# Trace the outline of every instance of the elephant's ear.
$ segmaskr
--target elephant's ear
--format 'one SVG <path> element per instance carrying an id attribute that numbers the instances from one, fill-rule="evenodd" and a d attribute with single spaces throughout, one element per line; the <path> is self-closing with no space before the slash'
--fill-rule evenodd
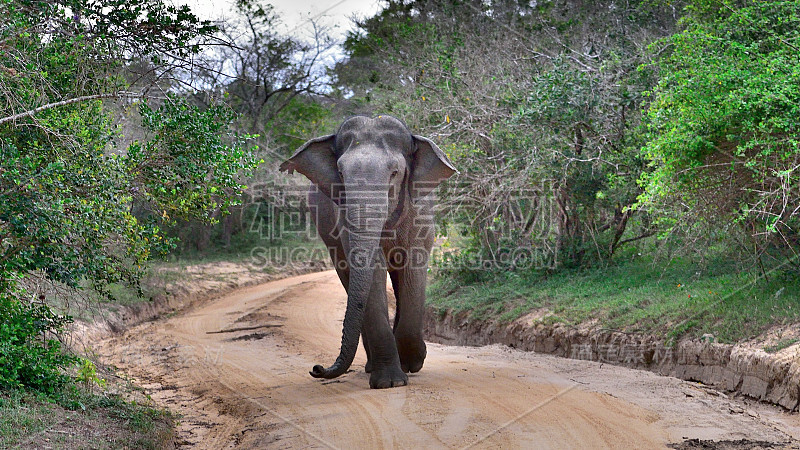
<path id="1" fill-rule="evenodd" d="M 412 199 L 415 201 L 426 196 L 442 182 L 457 172 L 455 168 L 443 151 L 441 151 L 437 145 L 430 140 L 424 137 L 413 135 L 416 148 L 412 160 L 411 181 L 410 190 Z"/>
<path id="2" fill-rule="evenodd" d="M 335 135 L 328 135 L 309 140 L 295 151 L 292 157 L 280 165 L 280 170 L 291 174 L 296 171 L 304 175 L 310 180 L 326 195 L 334 200 L 338 200 L 338 190 L 342 183 L 337 167 L 336 157 L 334 151 L 334 141 Z"/>

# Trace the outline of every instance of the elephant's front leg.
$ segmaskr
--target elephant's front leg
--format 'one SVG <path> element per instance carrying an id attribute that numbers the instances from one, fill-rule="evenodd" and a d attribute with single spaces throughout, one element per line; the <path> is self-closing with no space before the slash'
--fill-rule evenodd
<path id="1" fill-rule="evenodd" d="M 370 353 L 369 338 L 366 333 L 366 329 L 362 329 L 362 342 L 365 352 L 367 360 L 365 364 L 365 373 L 372 373 L 372 361 Z"/>
<path id="2" fill-rule="evenodd" d="M 370 369 L 370 388 L 386 388 L 406 385 L 409 379 L 401 367 L 394 336 L 389 324 L 386 294 L 386 270 L 382 267 L 378 267 L 375 272 L 365 312 L 364 323 L 362 328 L 365 345 L 369 347 L 368 354 Z"/>
<path id="3" fill-rule="evenodd" d="M 406 267 L 395 270 L 391 275 L 397 301 L 397 309 L 394 326 L 394 333 L 402 370 L 406 372 L 416 373 L 422 368 L 426 355 L 426 346 L 422 334 L 424 314 L 425 290 L 427 279 L 427 265 L 423 267 Z"/>

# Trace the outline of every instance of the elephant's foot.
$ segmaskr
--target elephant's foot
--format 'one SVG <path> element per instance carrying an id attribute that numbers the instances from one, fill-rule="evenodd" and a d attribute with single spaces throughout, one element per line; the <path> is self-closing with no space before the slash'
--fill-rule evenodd
<path id="1" fill-rule="evenodd" d="M 373 370 L 373 365 L 371 360 L 368 360 L 365 365 L 364 369 L 366 373 L 371 373 Z"/>
<path id="2" fill-rule="evenodd" d="M 408 377 L 396 364 L 380 368 L 372 368 L 369 384 L 370 384 L 370 388 L 379 389 L 403 386 L 408 385 Z"/>
<path id="3" fill-rule="evenodd" d="M 415 342 L 398 342 L 398 353 L 402 370 L 407 373 L 415 373 L 420 371 L 423 366 L 426 355 L 426 346 L 423 340 L 420 339 Z"/>

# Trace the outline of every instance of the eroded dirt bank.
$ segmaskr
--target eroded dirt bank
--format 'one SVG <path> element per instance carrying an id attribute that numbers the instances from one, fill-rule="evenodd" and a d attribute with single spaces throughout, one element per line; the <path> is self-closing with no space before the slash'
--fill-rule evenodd
<path id="1" fill-rule="evenodd" d="M 156 270 L 167 272 L 173 280 L 155 288 L 162 290 L 150 301 L 145 301 L 120 307 L 117 311 L 103 311 L 98 313 L 92 322 L 77 322 L 73 324 L 72 336 L 75 348 L 92 348 L 93 343 L 140 323 L 156 319 L 166 314 L 173 313 L 191 305 L 214 299 L 234 290 L 275 280 L 330 269 L 328 261 L 310 261 L 305 263 L 280 268 L 273 273 L 264 271 L 262 267 L 257 267 L 245 263 L 219 262 L 191 265 L 180 268 L 164 267 Z"/>
<path id="2" fill-rule="evenodd" d="M 424 370 L 411 376 L 409 387 L 370 391 L 361 350 L 350 373 L 331 381 L 314 380 L 306 373 L 315 363 L 330 364 L 338 352 L 345 297 L 336 275 L 329 270 L 240 289 L 181 311 L 171 317 L 143 323 L 95 346 L 102 359 L 147 388 L 156 401 L 183 414 L 178 431 L 179 443 L 199 448 L 331 447 L 336 448 L 407 448 L 456 447 L 501 448 L 656 448 L 688 439 L 761 441 L 788 448 L 798 448 L 790 438 L 800 427 L 794 418 L 762 405 L 748 405 L 697 385 L 644 371 L 518 351 L 499 345 L 477 348 L 430 344 Z"/>
<path id="3" fill-rule="evenodd" d="M 453 345 L 477 345 L 502 344 L 521 350 L 649 370 L 662 375 L 673 376 L 684 380 L 701 382 L 727 392 L 743 394 L 755 399 L 780 405 L 788 410 L 796 412 L 800 403 L 800 344 L 791 346 L 772 355 L 747 345 L 728 345 L 699 340 L 684 340 L 671 347 L 663 341 L 655 338 L 607 330 L 577 329 L 560 324 L 544 325 L 536 320 L 540 315 L 534 313 L 509 323 L 470 321 L 467 313 L 440 315 L 430 308 L 426 317 L 426 337 L 432 341 Z"/>

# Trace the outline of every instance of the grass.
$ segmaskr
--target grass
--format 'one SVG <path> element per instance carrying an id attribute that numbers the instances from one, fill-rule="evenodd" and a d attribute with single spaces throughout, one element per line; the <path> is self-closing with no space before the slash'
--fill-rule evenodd
<path id="1" fill-rule="evenodd" d="M 503 321 L 511 321 L 533 310 L 544 308 L 550 313 L 543 320 L 550 323 L 559 322 L 575 326 L 592 321 L 598 327 L 660 336 L 676 339 L 682 337 L 697 337 L 709 332 L 720 342 L 734 342 L 754 337 L 773 325 L 800 322 L 800 285 L 796 275 L 778 270 L 763 279 L 758 271 L 742 272 L 726 260 L 713 261 L 705 271 L 686 260 L 674 260 L 667 268 L 657 267 L 650 260 L 639 258 L 599 268 L 578 270 L 564 270 L 551 274 L 536 271 L 497 273 L 483 279 L 470 281 L 451 273 L 437 273 L 428 289 L 429 304 L 441 310 L 468 311 L 473 319 L 493 318 Z"/>
<path id="2" fill-rule="evenodd" d="M 789 338 L 787 339 L 783 339 L 772 345 L 768 345 L 764 347 L 764 351 L 768 353 L 775 353 L 788 347 L 798 342 L 798 338 Z"/>
<path id="3" fill-rule="evenodd" d="M 234 236 L 229 247 L 215 245 L 202 252 L 191 250 L 176 251 L 163 257 L 152 260 L 140 283 L 141 295 L 133 285 L 113 284 L 107 286 L 112 298 L 105 298 L 94 292 L 87 286 L 82 290 L 70 293 L 65 289 L 61 294 L 48 299 L 49 303 L 58 311 L 85 322 L 91 322 L 108 314 L 116 312 L 122 307 L 150 301 L 160 295 L 164 295 L 168 284 L 180 281 L 184 281 L 192 276 L 186 272 L 186 267 L 191 265 L 224 262 L 250 264 L 251 270 L 266 273 L 275 273 L 285 266 L 314 260 L 327 262 L 329 258 L 327 250 L 319 240 L 292 240 L 272 241 L 261 239 L 257 233 L 241 233 Z M 226 281 L 228 276 L 224 274 L 203 274 L 205 278 Z"/>
<path id="4" fill-rule="evenodd" d="M 168 412 L 128 400 L 117 394 L 102 393 L 98 394 L 85 392 L 73 387 L 50 397 L 22 390 L 0 391 L 0 448 L 43 448 L 64 449 L 87 448 L 107 449 L 116 448 L 158 449 L 170 447 L 173 439 L 173 418 Z"/>
<path id="5" fill-rule="evenodd" d="M 77 320 L 88 322 L 96 321 L 100 317 L 105 317 L 110 313 L 116 312 L 122 307 L 152 301 L 157 295 L 163 295 L 166 291 L 166 286 L 170 281 L 180 279 L 181 275 L 179 269 L 164 271 L 157 270 L 160 266 L 153 263 L 140 281 L 141 293 L 133 286 L 117 283 L 108 285 L 110 298 L 101 295 L 91 289 L 88 285 L 79 290 L 70 289 L 62 286 L 57 295 L 50 295 L 47 300 L 49 305 L 60 314 L 68 315 Z"/>
<path id="6" fill-rule="evenodd" d="M 229 245 L 225 246 L 214 240 L 205 250 L 199 250 L 187 244 L 183 244 L 169 254 L 157 261 L 169 263 L 177 263 L 188 264 L 218 262 L 258 263 L 263 250 L 270 250 L 285 249 L 285 252 L 275 251 L 271 254 L 280 257 L 286 256 L 290 250 L 301 256 L 304 251 L 325 250 L 324 246 L 318 238 L 312 239 L 305 239 L 296 236 L 284 239 L 267 239 L 257 232 L 246 231 L 232 236 Z"/>

